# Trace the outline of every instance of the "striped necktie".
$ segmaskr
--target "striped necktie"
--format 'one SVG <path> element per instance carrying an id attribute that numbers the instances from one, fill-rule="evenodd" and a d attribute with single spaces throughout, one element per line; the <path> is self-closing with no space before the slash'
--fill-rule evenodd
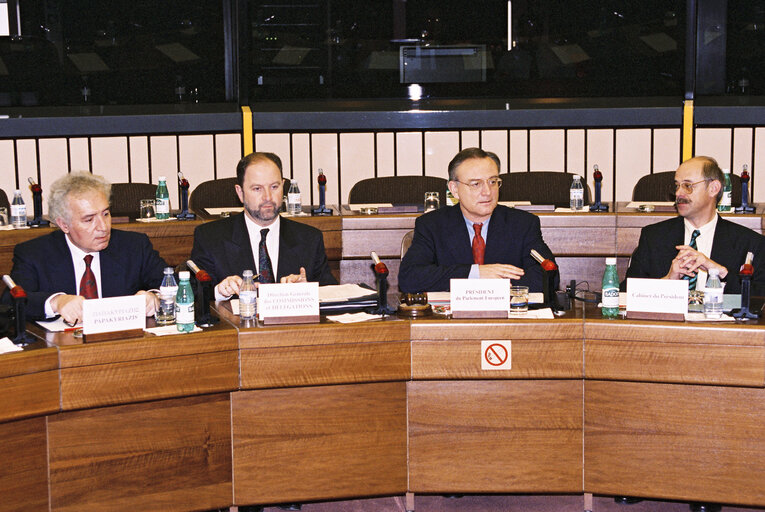
<path id="1" fill-rule="evenodd" d="M 700 235 L 700 231 L 697 229 L 692 232 L 692 235 L 690 240 L 689 245 L 692 249 L 697 250 L 697 246 L 696 241 L 697 237 Z M 697 274 L 692 276 L 685 276 L 682 278 L 688 280 L 689 284 L 689 290 L 695 290 L 697 281 Z"/>
<path id="2" fill-rule="evenodd" d="M 266 240 L 269 229 L 265 228 L 260 231 L 261 235 L 261 239 L 259 245 L 259 260 L 258 269 L 260 274 L 259 279 L 259 283 L 274 283 L 275 281 L 273 273 L 271 261 L 268 252 L 266 244 Z"/>

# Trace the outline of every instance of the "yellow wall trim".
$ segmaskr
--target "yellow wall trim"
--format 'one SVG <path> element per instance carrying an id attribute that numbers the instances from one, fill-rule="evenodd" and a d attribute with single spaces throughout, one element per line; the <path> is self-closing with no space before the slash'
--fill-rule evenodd
<path id="1" fill-rule="evenodd" d="M 242 123 L 243 121 L 243 155 L 247 155 L 253 152 L 253 134 L 252 113 L 249 106 L 242 106 L 241 109 L 243 113 Z"/>
<path id="2" fill-rule="evenodd" d="M 693 128 L 694 124 L 693 115 L 693 100 L 685 100 L 684 104 L 683 113 L 682 162 L 693 157 Z"/>

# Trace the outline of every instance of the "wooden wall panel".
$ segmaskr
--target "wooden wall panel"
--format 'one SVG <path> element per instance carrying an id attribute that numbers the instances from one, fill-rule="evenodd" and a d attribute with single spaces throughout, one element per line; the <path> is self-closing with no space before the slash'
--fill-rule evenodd
<path id="1" fill-rule="evenodd" d="M 395 162 L 394 146 L 395 134 L 387 132 L 376 134 L 377 146 L 377 176 L 394 176 Z"/>
<path id="2" fill-rule="evenodd" d="M 191 184 L 198 184 L 205 181 L 214 179 L 214 137 L 210 135 L 184 135 L 179 137 L 179 154 L 180 170 Z M 172 208 L 180 208 L 180 200 L 177 183 L 177 175 L 167 176 Z"/>
<path id="3" fill-rule="evenodd" d="M 695 142 L 694 155 L 701 155 L 710 156 L 716 159 L 721 167 L 730 167 L 731 161 L 731 154 L 732 130 L 729 128 L 697 128 L 695 131 Z"/>
<path id="4" fill-rule="evenodd" d="M 31 510 L 49 511 L 48 472 L 46 426 L 46 418 L 40 417 L 22 421 L 0 424 L 0 489 L 2 489 L 2 500 L 0 500 L 0 509 L 4 512 L 23 512 Z"/>
<path id="5" fill-rule="evenodd" d="M 13 192 L 16 187 L 16 180 L 15 147 L 14 140 L 0 140 L 0 175 L 4 176 L 5 178 L 0 186 L 9 198 L 9 203 L 12 198 Z"/>
<path id="6" fill-rule="evenodd" d="M 423 175 L 423 132 L 396 132 L 396 155 L 397 175 Z"/>
<path id="7" fill-rule="evenodd" d="M 670 170 L 674 170 L 680 165 L 680 140 L 681 130 L 673 128 L 654 129 L 654 145 L 653 166 L 654 172 L 660 172 Z"/>
<path id="8" fill-rule="evenodd" d="M 528 130 L 510 130 L 510 145 L 509 168 L 507 172 L 525 171 L 528 170 L 528 151 L 527 147 L 528 137 Z"/>
<path id="9" fill-rule="evenodd" d="M 129 137 L 130 163 L 131 182 L 148 183 L 149 181 L 149 139 L 145 136 Z"/>
<path id="10" fill-rule="evenodd" d="M 582 130 L 567 130 L 567 168 L 568 172 L 583 175 L 586 167 L 585 162 L 585 143 L 585 130 L 581 129 Z"/>
<path id="11" fill-rule="evenodd" d="M 272 152 L 276 154 L 281 158 L 283 166 L 284 176 L 288 178 L 292 177 L 293 164 L 290 158 L 290 134 L 286 133 L 267 133 L 259 132 L 255 134 L 254 147 L 254 151 L 267 152 Z"/>
<path id="12" fill-rule="evenodd" d="M 613 147 L 614 135 L 614 131 L 607 129 L 591 129 L 587 131 L 587 151 L 586 176 L 591 176 L 593 167 L 597 164 L 603 176 L 602 201 L 614 201 L 613 185 L 615 177 L 614 168 L 615 163 Z"/>
<path id="13" fill-rule="evenodd" d="M 32 205 L 32 195 L 28 185 L 28 178 L 31 177 L 36 181 L 38 178 L 38 167 L 36 139 L 21 139 L 16 142 L 18 165 L 17 176 L 18 174 L 18 187 L 21 191 L 25 204 Z M 12 199 L 13 189 L 10 192 L 9 203 Z"/>
<path id="14" fill-rule="evenodd" d="M 460 150 L 470 147 L 478 147 L 481 143 L 481 133 L 477 130 L 465 130 L 461 132 L 461 136 L 462 142 Z"/>
<path id="15" fill-rule="evenodd" d="M 347 203 L 350 190 L 355 183 L 367 178 L 373 178 L 375 170 L 374 151 L 374 133 L 347 133 L 340 135 L 340 155 L 342 180 L 339 198 L 342 203 Z M 318 204 L 318 187 L 315 176 L 313 184 L 315 201 Z"/>
<path id="16" fill-rule="evenodd" d="M 152 136 L 150 139 L 150 146 L 151 158 L 150 167 L 151 171 L 150 182 L 157 185 L 159 176 L 164 176 L 169 179 L 171 176 L 175 176 L 178 171 L 178 160 L 177 137 L 173 136 Z M 173 204 L 177 205 L 177 201 Z"/>
<path id="17" fill-rule="evenodd" d="M 451 160 L 459 151 L 459 132 L 424 132 L 425 154 L 425 174 L 429 176 L 446 177 L 448 174 L 448 165 Z M 442 195 L 446 192 L 440 191 Z"/>
<path id="18" fill-rule="evenodd" d="M 616 132 L 616 182 L 616 200 L 629 200 L 632 195 L 632 191 L 639 178 L 650 173 L 651 165 L 651 129 L 621 129 Z M 608 181 L 605 187 L 609 187 Z"/>
<path id="19" fill-rule="evenodd" d="M 67 140 L 59 137 L 54 139 L 39 139 L 40 166 L 40 183 L 45 192 L 52 182 L 68 173 L 69 167 L 67 145 Z M 44 211 L 48 212 L 45 204 Z"/>
<path id="20" fill-rule="evenodd" d="M 102 176 L 112 183 L 123 183 L 128 182 L 128 166 L 127 137 L 119 136 L 121 137 L 93 137 L 91 140 L 92 164 L 92 172 Z"/>
<path id="21" fill-rule="evenodd" d="M 549 130 L 532 130 L 530 133 L 530 169 L 533 171 L 563 171 L 565 167 L 565 163 L 564 142 L 565 134 L 564 130 L 554 129 Z"/>
<path id="22" fill-rule="evenodd" d="M 481 132 L 482 146 L 483 150 L 494 152 L 500 158 L 500 173 L 508 172 L 508 134 L 507 130 L 486 130 Z M 453 154 L 450 158 L 454 156 Z"/>
<path id="23" fill-rule="evenodd" d="M 278 503 L 357 496 L 404 494 L 407 486 L 407 459 L 406 384 L 402 382 L 282 389 L 237 392 L 232 394 L 234 491 L 236 504 Z"/>
<path id="24" fill-rule="evenodd" d="M 91 171 L 90 160 L 89 139 L 78 137 L 69 140 L 69 146 L 70 168 L 73 172 L 78 171 Z"/>
<path id="25" fill-rule="evenodd" d="M 733 173 L 740 175 L 743 165 L 746 164 L 751 176 L 752 162 L 752 152 L 753 136 L 754 128 L 735 128 L 733 131 L 733 154 L 730 168 Z"/>
<path id="26" fill-rule="evenodd" d="M 49 421 L 51 510 L 61 512 L 160 510 L 172 511 L 201 510 L 225 507 L 232 505 L 230 401 L 228 393 L 65 413 L 51 417 Z"/>
<path id="27" fill-rule="evenodd" d="M 339 163 L 339 149 L 338 144 L 339 138 L 337 134 L 333 133 L 321 134 L 311 134 L 313 158 L 311 172 L 316 173 L 319 168 L 323 169 L 324 173 L 327 178 L 326 204 L 338 204 L 340 199 L 340 182 L 338 165 Z"/>
<path id="28" fill-rule="evenodd" d="M 244 155 L 242 155 L 242 136 L 237 133 L 232 134 L 215 134 L 217 178 L 234 177 L 236 174 L 236 166 L 238 162 Z"/>

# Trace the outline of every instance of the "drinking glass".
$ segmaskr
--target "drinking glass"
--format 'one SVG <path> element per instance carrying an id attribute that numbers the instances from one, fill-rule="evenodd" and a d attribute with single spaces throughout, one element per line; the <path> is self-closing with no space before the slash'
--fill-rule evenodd
<path id="1" fill-rule="evenodd" d="M 424 212 L 434 211 L 440 207 L 440 201 L 439 192 L 426 192 L 424 200 Z"/>
<path id="2" fill-rule="evenodd" d="M 0 207 L 0 226 L 4 226 L 8 225 L 8 215 L 7 208 L 5 207 Z"/>
<path id="3" fill-rule="evenodd" d="M 510 291 L 510 314 L 525 314 L 528 310 L 528 286 L 511 286 Z"/>
<path id="4" fill-rule="evenodd" d="M 155 199 L 140 199 L 140 218 L 144 219 L 155 218 Z"/>

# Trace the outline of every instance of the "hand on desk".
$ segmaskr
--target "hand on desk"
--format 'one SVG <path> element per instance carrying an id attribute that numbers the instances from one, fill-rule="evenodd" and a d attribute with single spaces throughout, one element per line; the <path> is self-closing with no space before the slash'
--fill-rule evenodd
<path id="1" fill-rule="evenodd" d="M 144 295 L 146 302 L 146 317 L 154 316 L 159 307 L 159 300 L 157 295 L 151 292 L 141 290 L 136 293 L 136 295 Z"/>
<path id="2" fill-rule="evenodd" d="M 724 279 L 728 272 L 727 268 L 715 262 L 700 252 L 687 245 L 680 245 L 676 247 L 679 251 L 676 257 L 672 260 L 672 264 L 668 274 L 664 277 L 667 279 L 681 279 L 685 276 L 694 276 L 700 270 L 707 272 L 713 268 L 718 269 L 720 278 Z"/>
<path id="3" fill-rule="evenodd" d="M 526 273 L 523 269 L 509 264 L 486 264 L 479 266 L 479 274 L 480 278 L 496 278 L 519 279 Z"/>
<path id="4" fill-rule="evenodd" d="M 243 278 L 237 275 L 233 275 L 225 278 L 217 285 L 216 290 L 219 295 L 223 297 L 230 297 L 239 293 L 240 288 L 243 282 Z M 257 288 L 257 282 L 256 285 Z"/>
<path id="5" fill-rule="evenodd" d="M 280 283 L 290 283 L 307 282 L 306 272 L 304 267 L 300 267 L 300 274 L 292 274 L 285 276 L 280 279 Z"/>
<path id="6" fill-rule="evenodd" d="M 82 305 L 85 297 L 74 295 L 60 294 L 51 299 L 50 304 L 53 312 L 59 314 L 65 322 L 74 325 L 82 319 Z"/>

